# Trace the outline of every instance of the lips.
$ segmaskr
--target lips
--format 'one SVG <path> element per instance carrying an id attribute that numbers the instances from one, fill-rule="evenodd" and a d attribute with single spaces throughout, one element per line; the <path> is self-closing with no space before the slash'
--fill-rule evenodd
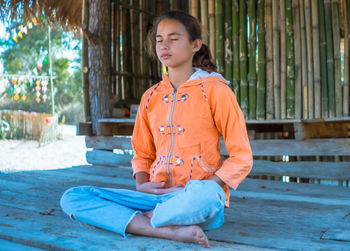
<path id="1" fill-rule="evenodd" d="M 161 59 L 165 59 L 164 60 L 169 58 L 172 56 L 169 54 L 162 54 L 161 57 Z"/>

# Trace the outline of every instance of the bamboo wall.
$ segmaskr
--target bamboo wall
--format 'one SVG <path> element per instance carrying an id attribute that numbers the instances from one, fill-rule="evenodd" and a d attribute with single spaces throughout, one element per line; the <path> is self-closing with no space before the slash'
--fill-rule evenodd
<path id="1" fill-rule="evenodd" d="M 160 78 L 160 64 L 146 56 L 143 43 L 154 16 L 170 9 L 180 9 L 188 12 L 200 20 L 203 28 L 203 40 L 211 50 L 219 71 L 229 80 L 246 118 L 253 120 L 306 119 L 344 117 L 349 116 L 349 44 L 350 0 L 211 0 L 171 1 L 144 0 L 140 1 L 114 1 L 112 9 L 112 29 L 113 92 L 125 99 L 139 99 L 145 90 Z"/>

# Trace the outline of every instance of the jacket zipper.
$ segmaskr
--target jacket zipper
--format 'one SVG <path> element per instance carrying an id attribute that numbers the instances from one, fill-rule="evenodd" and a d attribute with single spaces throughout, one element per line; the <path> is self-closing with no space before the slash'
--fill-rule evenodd
<path id="1" fill-rule="evenodd" d="M 170 125 L 171 135 L 172 141 L 170 150 L 168 155 L 167 162 L 167 173 L 169 176 L 169 187 L 171 187 L 172 183 L 172 178 L 170 174 L 169 167 L 170 157 L 173 149 L 174 143 L 173 125 L 172 124 L 172 117 L 174 109 L 175 102 L 176 98 L 176 94 L 177 90 L 178 89 L 174 88 L 173 100 L 172 105 L 170 116 Z"/>

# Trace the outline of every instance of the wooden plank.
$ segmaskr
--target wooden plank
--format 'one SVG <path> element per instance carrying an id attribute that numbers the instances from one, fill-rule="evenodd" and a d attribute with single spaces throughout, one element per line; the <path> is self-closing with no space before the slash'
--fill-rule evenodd
<path id="1" fill-rule="evenodd" d="M 251 140 L 250 142 L 254 156 L 281 156 L 285 155 L 290 156 L 350 156 L 350 138 L 339 138 L 337 139 L 309 139 L 300 141 L 287 139 L 277 140 Z M 130 141 L 130 137 L 122 136 L 105 137 L 103 136 L 96 136 L 92 137 L 86 137 L 86 148 L 105 149 L 132 149 Z M 228 155 L 223 141 L 221 139 L 220 143 L 222 155 Z"/>
<path id="2" fill-rule="evenodd" d="M 108 151 L 98 150 L 94 150 L 92 151 L 87 151 L 86 154 L 86 159 L 89 164 L 97 165 L 116 166 L 126 164 L 130 164 L 130 162 L 133 156 L 132 155 L 128 155 L 116 154 L 112 152 Z"/>
<path id="3" fill-rule="evenodd" d="M 302 123 L 294 123 L 294 135 L 295 139 L 299 140 L 309 138 L 350 138 L 350 121 L 335 121 L 333 122 L 324 122 Z"/>
<path id="4" fill-rule="evenodd" d="M 350 242 L 350 228 L 348 228 L 344 227 L 344 228 L 335 229 L 331 229 L 325 232 L 321 239 L 324 240 L 330 240 L 346 242 Z"/>
<path id="5" fill-rule="evenodd" d="M 316 162 L 312 161 L 296 162 L 276 162 L 260 160 L 254 160 L 253 168 L 250 175 L 263 175 L 286 176 L 296 177 L 311 178 L 326 179 L 343 180 L 350 180 L 350 162 Z"/>
<path id="6" fill-rule="evenodd" d="M 79 137 L 79 135 L 84 135 L 89 136 L 93 135 L 92 130 L 92 123 L 90 122 L 79 122 L 77 125 L 76 129 L 76 133 Z"/>
<path id="7" fill-rule="evenodd" d="M 34 247 L 30 247 L 26 245 L 23 245 L 21 244 L 8 241 L 9 240 L 0 239 L 0 246 L 5 249 L 3 250 L 10 251 L 16 251 L 20 250 L 31 251 L 42 251 L 43 249 L 36 248 Z"/>

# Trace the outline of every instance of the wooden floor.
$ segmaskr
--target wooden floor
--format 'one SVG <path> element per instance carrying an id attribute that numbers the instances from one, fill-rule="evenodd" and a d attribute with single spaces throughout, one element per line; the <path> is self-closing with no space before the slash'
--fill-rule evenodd
<path id="1" fill-rule="evenodd" d="M 230 206 L 225 212 L 226 222 L 220 229 L 207 232 L 213 250 L 350 250 L 350 188 L 334 187 L 318 185 L 282 183 L 277 181 L 257 180 L 247 178 L 241 185 L 237 191 L 232 191 Z M 61 210 L 59 204 L 60 197 L 65 190 L 73 186 L 88 185 L 133 189 L 135 183 L 131 178 L 131 167 L 123 167 L 117 168 L 98 166 L 77 166 L 58 170 L 21 172 L 8 174 L 0 174 L 0 250 L 84 250 L 202 250 L 198 245 L 186 244 L 171 241 L 135 236 L 131 236 L 125 239 L 116 234 L 86 225 L 70 221 Z"/>

